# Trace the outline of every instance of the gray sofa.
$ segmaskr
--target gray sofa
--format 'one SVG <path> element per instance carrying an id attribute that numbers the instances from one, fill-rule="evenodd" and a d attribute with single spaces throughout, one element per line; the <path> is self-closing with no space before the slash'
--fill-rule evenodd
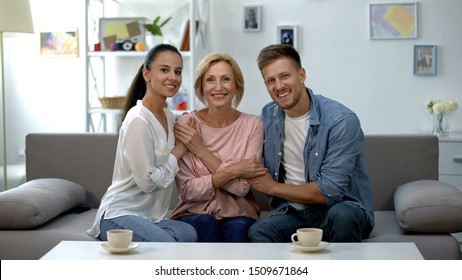
<path id="1" fill-rule="evenodd" d="M 26 135 L 26 176 L 28 182 L 14 189 L 0 193 L 0 259 L 39 259 L 62 240 L 94 240 L 84 232 L 92 223 L 101 198 L 111 182 L 117 139 L 117 134 L 37 134 Z M 458 241 L 447 232 L 461 231 L 460 219 L 462 211 L 462 192 L 451 186 L 436 181 L 438 177 L 438 141 L 436 137 L 420 135 L 367 135 L 365 141 L 365 153 L 373 190 L 376 221 L 376 225 L 369 239 L 363 242 L 414 242 L 425 259 L 460 259 L 461 255 Z M 264 215 L 268 215 L 268 208 L 265 194 L 254 193 Z M 177 197 L 176 193 L 172 198 L 172 207 L 176 205 Z M 28 208 L 22 208 L 27 204 Z"/>

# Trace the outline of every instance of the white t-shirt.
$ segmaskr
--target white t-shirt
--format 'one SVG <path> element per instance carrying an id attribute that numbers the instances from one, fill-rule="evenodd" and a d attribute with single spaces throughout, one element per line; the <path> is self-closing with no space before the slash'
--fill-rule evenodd
<path id="1" fill-rule="evenodd" d="M 310 120 L 309 116 L 309 112 L 299 117 L 291 118 L 286 115 L 285 120 L 285 137 L 283 149 L 282 163 L 285 170 L 285 182 L 289 184 L 300 185 L 306 183 L 305 178 L 305 172 L 304 155 L 303 151 L 306 137 L 308 132 Z M 302 210 L 306 208 L 306 205 L 289 201 L 289 204 L 298 210 Z"/>

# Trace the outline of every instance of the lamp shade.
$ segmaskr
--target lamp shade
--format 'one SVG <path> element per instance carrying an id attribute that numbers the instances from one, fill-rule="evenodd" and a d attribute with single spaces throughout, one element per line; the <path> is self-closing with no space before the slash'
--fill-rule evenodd
<path id="1" fill-rule="evenodd" d="M 29 0 L 0 0 L 0 33 L 7 32 L 33 33 L 34 32 L 31 13 Z"/>

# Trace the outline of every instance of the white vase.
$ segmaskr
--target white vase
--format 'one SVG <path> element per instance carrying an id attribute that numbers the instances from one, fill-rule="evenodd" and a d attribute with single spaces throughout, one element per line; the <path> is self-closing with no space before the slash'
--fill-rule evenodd
<path id="1" fill-rule="evenodd" d="M 150 49 L 157 45 L 162 43 L 163 39 L 163 37 L 161 36 L 155 36 L 151 34 L 147 34 L 149 35 L 146 35 L 146 42 L 148 49 Z"/>

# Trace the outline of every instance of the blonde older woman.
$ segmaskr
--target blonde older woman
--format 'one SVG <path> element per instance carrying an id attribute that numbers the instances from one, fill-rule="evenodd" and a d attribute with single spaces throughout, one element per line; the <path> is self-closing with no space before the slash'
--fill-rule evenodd
<path id="1" fill-rule="evenodd" d="M 262 121 L 259 117 L 241 112 L 236 109 L 242 99 L 244 91 L 244 81 L 242 73 L 236 61 L 228 54 L 214 53 L 203 58 L 196 69 L 195 88 L 195 93 L 199 100 L 207 106 L 203 109 L 183 116 L 179 119 L 175 129 L 175 137 L 187 146 L 188 151 L 179 162 L 179 171 L 176 177 L 177 186 L 180 196 L 180 202 L 173 211 L 172 218 L 191 224 L 196 227 L 199 242 L 246 242 L 249 228 L 259 216 L 259 211 L 251 190 L 251 186 L 246 179 L 265 174 L 266 170 L 260 162 L 262 153 L 263 135 Z"/>

